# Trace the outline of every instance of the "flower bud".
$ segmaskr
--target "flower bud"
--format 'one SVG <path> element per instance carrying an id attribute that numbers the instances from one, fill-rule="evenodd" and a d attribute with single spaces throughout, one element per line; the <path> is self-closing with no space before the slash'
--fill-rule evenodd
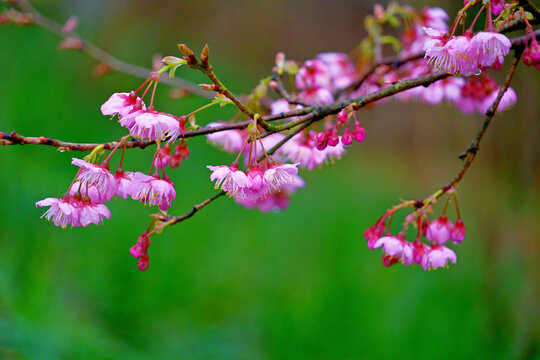
<path id="1" fill-rule="evenodd" d="M 329 138 L 328 139 L 328 145 L 334 147 L 339 143 L 339 138 L 338 133 L 336 128 L 334 128 L 330 134 Z"/>
<path id="2" fill-rule="evenodd" d="M 357 122 L 355 122 L 354 127 L 352 134 L 353 139 L 359 142 L 362 142 L 365 138 L 365 131 L 363 127 Z"/>
<path id="3" fill-rule="evenodd" d="M 460 217 L 459 219 L 457 219 L 455 224 L 451 232 L 450 237 L 453 243 L 456 244 L 460 243 L 464 240 L 465 236 L 466 228 L 464 225 L 463 221 Z"/>
<path id="4" fill-rule="evenodd" d="M 342 144 L 347 146 L 352 144 L 352 136 L 351 132 L 349 128 L 346 128 L 341 138 L 341 140 Z"/>
<path id="5" fill-rule="evenodd" d="M 321 151 L 325 149 L 327 147 L 328 143 L 329 132 L 328 131 L 325 131 L 318 133 L 316 139 L 316 148 Z"/>

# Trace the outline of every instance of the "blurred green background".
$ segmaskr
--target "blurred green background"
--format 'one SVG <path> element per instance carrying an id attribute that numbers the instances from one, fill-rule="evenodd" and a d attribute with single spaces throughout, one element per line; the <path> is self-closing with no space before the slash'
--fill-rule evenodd
<path id="1" fill-rule="evenodd" d="M 382 267 L 379 253 L 367 250 L 362 232 L 400 198 L 421 198 L 449 180 L 461 166 L 456 156 L 466 147 L 482 120 L 480 116 L 464 116 L 450 106 L 390 103 L 358 113 L 367 133 L 366 141 L 351 148 L 341 162 L 302 174 L 308 185 L 293 197 L 289 210 L 278 214 L 263 214 L 240 207 L 223 197 L 191 219 L 152 238 L 149 271 L 139 272 L 128 250 L 148 224 L 150 209 L 132 201 L 116 200 L 108 204 L 113 216 L 104 226 L 63 230 L 40 218 L 44 210 L 33 206 L 37 200 L 63 194 L 75 173 L 70 158 L 85 156 L 41 146 L 0 147 L 0 188 L 3 200 L 0 210 L 0 359 L 449 359 L 540 359 L 540 298 L 539 139 L 539 72 L 521 65 L 513 84 L 520 100 L 513 109 L 497 116 L 487 134 L 478 157 L 459 189 L 461 209 L 468 231 L 466 240 L 455 248 L 459 262 L 449 269 L 427 272 L 418 267 Z M 154 54 L 177 55 L 176 44 L 181 41 L 198 50 L 208 41 L 215 70 L 235 93 L 247 92 L 271 69 L 275 52 L 285 51 L 289 57 L 304 61 L 323 51 L 349 51 L 363 37 L 362 20 L 374 4 L 369 1 L 162 1 L 62 1 L 34 1 L 39 10 L 63 23 L 72 13 L 80 17 L 79 33 L 123 60 L 148 67 Z M 100 114 L 99 108 L 112 92 L 136 89 L 141 80 L 119 74 L 93 78 L 94 61 L 78 53 L 58 50 L 58 38 L 39 28 L 4 26 L 0 28 L 0 131 L 15 131 L 28 136 L 44 136 L 78 142 L 106 142 L 126 134 L 124 129 Z M 206 165 L 230 162 L 233 157 L 208 145 L 203 137 L 189 140 L 191 155 L 176 171 L 169 171 L 178 192 L 169 213 L 182 214 L 214 192 Z M 205 103 L 202 99 L 170 100 L 168 85 L 159 85 L 157 109 L 182 115 Z M 126 169 L 147 170 L 152 150 L 126 152 Z M 198 119 L 203 123 L 231 117 L 231 109 L 205 111 Z M 442 1 L 436 4 L 454 15 L 460 2 Z M 186 68 L 176 74 L 195 81 L 204 80 Z M 411 1 L 418 9 L 428 2 Z"/>

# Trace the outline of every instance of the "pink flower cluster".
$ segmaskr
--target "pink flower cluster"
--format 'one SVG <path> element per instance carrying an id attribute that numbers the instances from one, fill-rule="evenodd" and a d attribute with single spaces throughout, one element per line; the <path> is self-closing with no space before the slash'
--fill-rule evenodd
<path id="1" fill-rule="evenodd" d="M 491 31 L 481 31 L 474 35 L 468 32 L 461 36 L 456 37 L 432 28 L 424 27 L 423 29 L 430 39 L 424 43 L 425 57 L 429 59 L 428 63 L 432 64 L 436 69 L 459 75 L 468 76 L 479 73 L 483 68 L 492 67 L 499 69 L 502 65 L 504 61 L 504 56 L 508 54 L 511 47 L 511 42 L 505 35 Z"/>
<path id="2" fill-rule="evenodd" d="M 137 97 L 135 92 L 129 93 L 115 93 L 102 105 L 101 110 L 104 115 L 118 115 L 120 125 L 129 129 L 130 134 L 140 139 L 157 140 L 168 140 L 170 143 L 174 141 L 185 132 L 184 122 L 173 115 L 155 111 L 152 107 L 147 108 L 141 98 Z"/>
<path id="3" fill-rule="evenodd" d="M 236 202 L 250 208 L 258 208 L 264 212 L 277 209 L 281 210 L 287 207 L 288 203 L 288 196 L 304 185 L 303 181 L 298 175 L 297 164 L 273 164 L 267 165 L 267 162 L 261 162 L 252 164 L 249 171 L 245 172 L 238 169 L 238 164 L 234 163 L 229 166 L 224 165 L 218 166 L 207 166 L 212 172 L 210 177 L 211 181 L 215 181 L 215 189 L 220 188 L 224 191 L 231 197 L 235 198 Z"/>
<path id="4" fill-rule="evenodd" d="M 43 216 L 50 220 L 56 225 L 65 228 L 68 224 L 72 227 L 85 227 L 91 224 L 101 224 L 104 218 L 110 219 L 111 214 L 104 202 L 110 201 L 114 195 L 124 198 L 130 198 L 157 206 L 166 212 L 176 195 L 172 182 L 165 176 L 162 180 L 157 176 L 150 176 L 135 172 L 124 172 L 120 169 L 112 176 L 107 166 L 90 163 L 80 159 L 74 158 L 72 164 L 81 167 L 72 184 L 65 195 L 60 198 L 48 198 L 37 202 L 36 206 L 42 207 L 46 205 L 50 207 Z"/>
<path id="5" fill-rule="evenodd" d="M 404 229 L 394 236 L 390 232 L 391 218 L 394 214 L 390 211 L 382 216 L 374 225 L 366 230 L 364 235 L 369 249 L 383 249 L 383 254 L 382 261 L 384 266 L 390 266 L 400 262 L 406 266 L 417 264 L 421 265 L 424 270 L 446 267 L 449 262 L 455 264 L 457 260 L 456 254 L 449 248 L 444 245 L 451 240 L 454 244 L 458 244 L 464 240 L 466 229 L 461 218 L 458 218 L 455 224 L 448 220 L 444 214 L 432 222 L 428 223 L 419 216 L 417 218 L 417 222 L 419 229 L 417 238 L 413 241 L 408 241 L 405 237 L 406 229 L 414 218 L 414 214 L 409 215 L 406 220 Z M 421 238 L 422 234 L 430 244 L 423 243 Z"/>

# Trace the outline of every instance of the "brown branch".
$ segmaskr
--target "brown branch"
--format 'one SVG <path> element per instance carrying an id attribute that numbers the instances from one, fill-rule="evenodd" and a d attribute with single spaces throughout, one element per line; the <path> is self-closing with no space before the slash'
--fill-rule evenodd
<path id="1" fill-rule="evenodd" d="M 77 50 L 100 62 L 105 64 L 115 71 L 130 75 L 144 79 L 148 78 L 152 70 L 147 68 L 131 64 L 120 60 L 84 39 L 75 32 L 65 33 L 62 25 L 43 15 L 26 0 L 18 0 L 14 3 L 19 9 L 32 15 L 33 23 L 58 36 L 64 38 L 75 38 L 80 40 L 82 44 Z M 213 98 L 212 94 L 203 90 L 195 84 L 186 80 L 178 78 L 171 78 L 165 76 L 161 78 L 161 82 L 183 89 L 192 94 L 207 98 Z"/>
<path id="2" fill-rule="evenodd" d="M 173 225 L 183 221 L 191 217 L 196 213 L 209 204 L 220 197 L 226 194 L 223 190 L 221 190 L 209 198 L 198 204 L 193 206 L 193 208 L 188 212 L 182 215 L 178 216 L 172 216 L 170 215 L 166 217 L 166 225 Z"/>

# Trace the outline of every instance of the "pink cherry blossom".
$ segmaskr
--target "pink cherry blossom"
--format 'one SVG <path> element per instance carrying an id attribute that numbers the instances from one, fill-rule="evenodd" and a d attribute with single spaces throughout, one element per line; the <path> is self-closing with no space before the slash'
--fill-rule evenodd
<path id="1" fill-rule="evenodd" d="M 72 164 L 82 168 L 76 179 L 82 184 L 82 187 L 94 187 L 102 193 L 103 198 L 107 198 L 110 199 L 114 195 L 116 182 L 114 177 L 105 166 L 89 163 L 82 159 L 72 158 Z"/>
<path id="2" fill-rule="evenodd" d="M 426 229 L 426 233 L 425 235 L 428 241 L 435 245 L 442 245 L 450 239 L 450 235 L 453 228 L 453 225 L 451 221 L 449 221 L 445 215 L 441 215 L 438 219 L 432 221 Z"/>
<path id="3" fill-rule="evenodd" d="M 418 264 L 422 264 L 423 259 L 425 254 L 431 250 L 431 247 L 419 241 L 414 241 L 413 244 L 413 261 Z"/>
<path id="4" fill-rule="evenodd" d="M 237 203 L 249 209 L 257 208 L 262 212 L 278 212 L 287 208 L 290 202 L 290 196 L 300 188 L 305 186 L 304 180 L 296 174 L 291 182 L 281 187 L 279 191 L 267 193 L 267 187 L 263 187 L 260 191 L 265 192 L 263 196 L 252 196 L 254 197 L 247 196 L 247 200 L 243 201 L 236 200 Z M 246 193 L 250 193 L 253 189 L 247 189 Z"/>
<path id="5" fill-rule="evenodd" d="M 141 99 L 133 92 L 131 93 L 114 93 L 101 107 L 101 112 L 105 115 L 114 115 L 118 114 L 121 118 L 122 117 L 127 115 L 134 110 L 145 109 L 145 106 Z"/>
<path id="6" fill-rule="evenodd" d="M 537 70 L 540 70 L 540 45 L 536 39 L 536 37 L 533 37 L 529 46 L 527 46 L 523 53 L 523 63 L 527 65 L 528 66 L 532 66 L 536 67 Z"/>
<path id="7" fill-rule="evenodd" d="M 139 110 L 128 115 L 120 119 L 120 125 L 128 128 L 131 135 L 141 139 L 158 140 L 163 140 L 167 137 L 170 143 L 177 139 L 182 133 L 182 129 L 178 120 L 174 116 L 167 114 L 159 113 L 154 110 Z"/>
<path id="8" fill-rule="evenodd" d="M 36 202 L 36 206 L 42 207 L 47 206 L 51 207 L 41 216 L 46 218 L 47 220 L 52 221 L 54 225 L 64 228 L 68 225 L 75 227 L 79 225 L 78 216 L 78 212 L 74 205 L 72 196 L 68 199 L 62 198 L 47 198 L 43 200 Z"/>
<path id="9" fill-rule="evenodd" d="M 408 265 L 412 264 L 413 260 L 413 245 L 402 237 L 389 235 L 380 238 L 376 241 L 373 247 L 375 249 L 382 247 L 385 254 L 391 257 L 394 257 L 402 261 L 404 265 Z"/>
<path id="10" fill-rule="evenodd" d="M 213 173 L 209 176 L 211 181 L 216 181 L 215 188 L 220 188 L 236 199 L 245 199 L 245 190 L 251 187 L 251 183 L 244 171 L 238 170 L 238 164 L 234 164 L 230 166 L 223 165 L 219 166 L 207 166 Z"/>
<path id="11" fill-rule="evenodd" d="M 460 74 L 466 76 L 474 74 L 478 69 L 478 64 L 475 58 L 471 58 L 468 54 L 470 45 L 470 41 L 467 36 L 460 36 L 448 39 L 447 35 L 435 29 L 424 27 L 423 29 L 430 39 L 424 43 L 425 57 L 429 58 L 428 63 L 433 65 L 436 69 L 445 71 L 451 74 Z"/>
<path id="12" fill-rule="evenodd" d="M 225 151 L 233 153 L 241 151 L 247 137 L 247 132 L 244 130 L 233 129 L 229 130 L 215 132 L 207 134 L 206 136 L 210 143 L 216 146 L 220 146 Z M 214 127 L 222 125 L 228 123 L 212 122 L 207 125 L 207 127 Z"/>
<path id="13" fill-rule="evenodd" d="M 465 236 L 466 228 L 461 218 L 460 218 L 458 219 L 457 219 L 455 224 L 452 230 L 451 235 L 450 237 L 453 243 L 456 244 L 460 243 L 464 240 Z"/>
<path id="14" fill-rule="evenodd" d="M 175 198 L 176 194 L 173 183 L 171 182 L 169 178 L 165 177 L 161 179 L 157 176 L 151 176 L 138 172 L 133 172 L 131 178 L 131 187 L 128 191 L 133 199 L 152 205 L 158 205 L 161 210 L 165 211 L 170 207 L 172 202 Z"/>
<path id="15" fill-rule="evenodd" d="M 325 88 L 329 88 L 332 83 L 331 72 L 327 65 L 323 62 L 319 60 L 313 59 L 305 62 L 300 68 L 295 76 L 295 80 L 296 86 L 299 89 L 319 88 L 320 87 Z"/>
<path id="16" fill-rule="evenodd" d="M 445 267 L 449 261 L 455 264 L 457 260 L 456 254 L 450 249 L 444 246 L 435 245 L 431 247 L 431 249 L 427 250 L 422 258 L 422 262 L 421 264 L 424 270 L 440 268 L 441 267 Z"/>
<path id="17" fill-rule="evenodd" d="M 104 218 L 110 219 L 111 215 L 110 210 L 103 204 L 99 204 L 93 203 L 86 201 L 76 201 L 75 206 L 77 210 L 78 218 L 78 226 L 86 227 L 91 224 L 99 225 L 103 223 Z"/>
<path id="18" fill-rule="evenodd" d="M 285 186 L 294 182 L 295 177 L 298 173 L 298 168 L 297 170 L 298 163 L 294 164 L 286 164 L 272 165 L 265 171 L 264 176 L 264 182 L 268 187 L 270 192 L 274 192 L 278 191 Z"/>
<path id="19" fill-rule="evenodd" d="M 467 50 L 467 56 L 472 59 L 476 60 L 480 66 L 488 67 L 492 65 L 497 61 L 501 64 L 504 62 L 504 56 L 508 54 L 511 47 L 511 42 L 505 35 L 494 32 L 490 32 L 480 31 L 471 39 L 470 44 Z"/>
<path id="20" fill-rule="evenodd" d="M 131 196 L 131 192 L 132 178 L 133 172 L 125 172 L 119 168 L 114 175 L 116 182 L 116 195 L 125 199 Z"/>
<path id="21" fill-rule="evenodd" d="M 344 88 L 352 84 L 356 78 L 356 71 L 354 65 L 346 54 L 340 53 L 329 52 L 327 53 L 320 53 L 314 58 L 324 63 L 327 67 L 330 74 L 331 82 L 329 90 L 333 91 Z"/>

